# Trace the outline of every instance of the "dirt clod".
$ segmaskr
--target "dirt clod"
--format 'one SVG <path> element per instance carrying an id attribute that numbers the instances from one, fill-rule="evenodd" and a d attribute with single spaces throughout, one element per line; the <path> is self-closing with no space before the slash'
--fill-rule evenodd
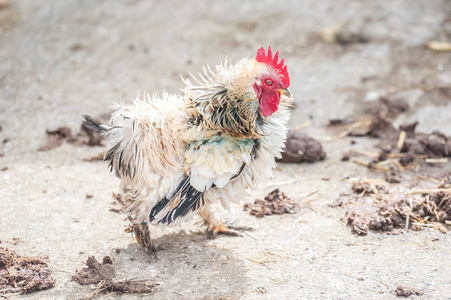
<path id="1" fill-rule="evenodd" d="M 398 286 L 395 291 L 396 296 L 408 297 L 413 294 L 415 295 L 419 295 L 419 296 L 423 295 L 423 292 L 420 290 L 413 288 L 402 286 Z"/>
<path id="2" fill-rule="evenodd" d="M 368 233 L 369 229 L 367 222 L 362 218 L 360 217 L 348 217 L 348 225 L 351 225 L 352 230 L 358 234 L 359 235 L 365 235 Z"/>
<path id="3" fill-rule="evenodd" d="M 49 151 L 60 146 L 65 142 L 67 142 L 72 143 L 76 141 L 73 137 L 71 129 L 66 127 L 61 127 L 55 130 L 47 130 L 46 132 L 48 136 L 48 139 L 46 144 L 37 150 L 40 151 Z"/>
<path id="4" fill-rule="evenodd" d="M 406 112 L 409 110 L 409 104 L 403 99 L 393 99 L 393 100 L 386 98 L 382 97 L 384 98 L 381 98 L 381 101 L 386 107 L 388 114 L 395 115 Z"/>
<path id="5" fill-rule="evenodd" d="M 76 134 L 73 134 L 71 129 L 66 127 L 60 127 L 54 130 L 46 130 L 48 138 L 47 143 L 43 146 L 38 149 L 38 151 L 49 151 L 61 146 L 62 144 L 67 143 L 77 146 L 87 145 L 90 146 L 102 146 L 103 136 L 94 133 L 88 128 L 82 124 L 81 127 L 80 132 Z M 94 120 L 97 122 L 102 123 L 109 119 L 109 114 L 102 114 Z M 95 160 L 94 158 L 91 160 Z"/>
<path id="6" fill-rule="evenodd" d="M 350 136 L 368 136 L 379 138 L 380 141 L 376 151 L 381 153 L 378 157 L 369 162 L 364 163 L 368 168 L 386 172 L 392 171 L 398 169 L 402 171 L 406 168 L 413 168 L 417 165 L 430 159 L 445 159 L 451 156 L 451 138 L 437 131 L 428 134 L 415 132 L 418 122 L 402 125 L 397 128 L 395 128 L 388 116 L 397 114 L 407 110 L 408 106 L 405 101 L 384 99 L 370 110 L 370 115 L 366 115 L 363 120 L 346 125 L 341 125 L 346 123 L 339 120 L 328 121 L 330 126 L 341 126 L 346 129 L 341 133 Z M 342 161 L 348 161 L 352 157 L 349 151 L 343 154 Z M 389 162 L 388 168 L 383 166 L 381 168 L 377 163 L 384 163 Z"/>
<path id="7" fill-rule="evenodd" d="M 393 174 L 389 173 L 391 174 L 386 174 L 385 177 L 386 182 L 391 183 L 396 183 L 394 184 L 401 183 L 402 180 L 400 175 L 395 173 Z"/>
<path id="8" fill-rule="evenodd" d="M 384 185 L 378 184 L 370 184 L 366 182 L 362 181 L 357 181 L 359 182 L 354 182 L 352 186 L 352 190 L 356 193 L 360 194 L 363 193 L 373 194 L 377 194 L 381 192 L 384 193 L 386 192 L 386 188 Z"/>
<path id="9" fill-rule="evenodd" d="M 51 275 L 51 271 L 45 262 L 38 258 L 24 257 L 17 254 L 13 251 L 3 247 L 0 247 L 0 295 L 15 293 L 25 294 L 53 287 L 55 283 L 55 279 Z"/>
<path id="10" fill-rule="evenodd" d="M 431 226 L 444 233 L 448 231 L 441 223 L 445 223 L 451 221 L 451 196 L 449 193 L 439 192 L 424 196 L 420 199 L 414 200 L 407 195 L 401 195 L 401 200 L 394 200 L 392 194 L 379 194 L 377 200 L 371 204 L 362 200 L 363 193 L 367 191 L 364 186 L 354 184 L 353 188 L 356 193 L 360 193 L 362 195 L 342 194 L 334 206 L 348 208 L 345 216 L 352 230 L 358 234 L 367 234 L 368 230 L 385 231 L 392 231 L 397 228 L 408 226 L 408 228 L 419 229 L 423 224 Z M 358 208 L 355 207 L 355 203 L 359 203 Z"/>
<path id="11" fill-rule="evenodd" d="M 312 138 L 301 132 L 290 131 L 287 136 L 287 139 L 284 150 L 282 152 L 282 158 L 277 161 L 287 163 L 291 163 L 314 162 L 323 160 L 326 158 L 326 154 L 323 149 L 322 145 L 316 140 Z"/>
<path id="12" fill-rule="evenodd" d="M 111 258 L 104 256 L 102 264 L 97 261 L 94 256 L 89 256 L 85 264 L 89 267 L 81 270 L 77 270 L 75 275 L 71 279 L 83 285 L 92 284 L 96 284 L 103 280 L 109 279 L 111 280 L 115 275 L 115 270 L 112 264 Z"/>
<path id="13" fill-rule="evenodd" d="M 264 200 L 256 199 L 253 204 L 244 204 L 244 210 L 250 210 L 250 214 L 260 218 L 266 215 L 277 214 L 292 214 L 299 210 L 299 204 L 295 202 L 291 199 L 284 193 L 279 191 L 279 189 L 275 189 L 266 196 Z"/>
<path id="14" fill-rule="evenodd" d="M 409 104 L 403 99 L 391 99 L 384 97 L 380 97 L 379 101 L 373 103 L 367 108 L 366 112 L 374 116 L 390 117 L 394 117 L 402 113 L 409 111 Z"/>
<path id="15" fill-rule="evenodd" d="M 451 146 L 450 141 L 448 137 L 438 132 L 434 132 L 431 134 L 415 134 L 413 131 L 411 134 L 412 137 L 406 139 L 400 152 L 410 153 L 412 155 L 427 155 L 428 159 L 429 158 L 451 157 Z"/>
<path id="16" fill-rule="evenodd" d="M 395 139 L 399 136 L 398 132 L 389 120 L 381 116 L 376 116 L 378 117 L 374 118 L 369 127 L 369 130 L 368 135 L 372 136 L 373 137 L 384 139 Z"/>
<path id="17" fill-rule="evenodd" d="M 399 159 L 399 163 L 400 162 L 402 166 L 406 166 L 413 163 L 415 160 L 415 156 L 411 153 L 407 153 Z"/>
<path id="18" fill-rule="evenodd" d="M 99 263 L 94 256 L 89 256 L 86 262 L 87 267 L 76 271 L 76 273 L 71 279 L 83 285 L 94 284 L 99 284 L 93 296 L 99 293 L 116 292 L 121 294 L 124 293 L 132 293 L 147 294 L 153 292 L 153 288 L 158 284 L 149 283 L 144 281 L 132 281 L 134 280 L 116 281 L 113 280 L 116 274 L 112 259 L 108 256 L 104 256 L 102 263 Z"/>

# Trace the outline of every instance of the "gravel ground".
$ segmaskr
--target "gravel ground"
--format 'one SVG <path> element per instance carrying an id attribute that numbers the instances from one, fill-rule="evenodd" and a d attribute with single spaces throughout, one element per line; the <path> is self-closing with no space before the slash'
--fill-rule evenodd
<path id="1" fill-rule="evenodd" d="M 451 81 L 450 52 L 433 52 L 424 46 L 430 40 L 445 40 L 451 37 L 451 3 L 445 0 L 365 1 L 216 1 L 39 1 L 28 0 L 4 1 L 0 4 L 0 245 L 28 256 L 47 256 L 57 281 L 54 288 L 24 296 L 12 295 L 8 299 L 78 299 L 91 292 L 91 288 L 71 281 L 71 273 L 83 267 L 88 255 L 111 256 L 120 278 L 148 279 L 159 284 L 152 298 L 160 299 L 391 299 L 398 284 L 419 289 L 425 293 L 416 299 L 450 299 L 451 235 L 432 230 L 413 231 L 397 235 L 370 232 L 367 236 L 357 236 L 339 222 L 345 212 L 327 206 L 351 185 L 342 180 L 344 176 L 378 178 L 384 177 L 350 162 L 340 162 L 341 154 L 350 147 L 350 138 L 336 138 L 336 132 L 326 127 L 327 119 L 349 116 L 363 110 L 365 96 L 369 92 L 405 99 L 413 109 L 394 120 L 398 124 L 419 120 L 418 131 L 430 132 L 436 129 L 451 136 L 451 100 L 440 88 L 448 88 Z M 242 204 L 233 206 L 230 213 L 221 209 L 224 219 L 256 228 L 252 236 L 208 238 L 198 219 L 187 222 L 180 227 L 154 228 L 159 260 L 153 262 L 124 230 L 128 225 L 124 215 L 109 211 L 113 192 L 118 190 L 118 181 L 102 162 L 83 161 L 100 153 L 105 149 L 65 143 L 51 151 L 36 151 L 47 142 L 46 130 L 65 126 L 78 133 L 82 114 L 101 115 L 113 101 L 131 101 L 140 91 L 177 92 L 182 83 L 178 75 L 199 72 L 204 64 L 215 65 L 227 56 L 236 59 L 255 54 L 258 47 L 269 45 L 279 49 L 288 64 L 296 105 L 290 125 L 295 128 L 309 121 L 311 125 L 302 131 L 321 140 L 328 155 L 324 162 L 295 165 L 279 164 L 271 185 L 278 186 L 298 201 L 305 200 L 307 194 L 316 191 L 309 199 L 318 212 L 304 207 L 295 215 L 276 215 L 258 219 L 243 211 Z M 359 38 L 338 43 L 327 43 L 319 35 L 323 29 L 337 27 Z M 450 163 L 421 169 L 417 173 L 436 177 L 451 170 Z M 358 147 L 370 150 L 377 141 L 360 137 Z M 120 299 L 141 299 L 140 295 L 121 295 Z M 260 197 L 271 190 L 269 186 L 253 196 Z"/>

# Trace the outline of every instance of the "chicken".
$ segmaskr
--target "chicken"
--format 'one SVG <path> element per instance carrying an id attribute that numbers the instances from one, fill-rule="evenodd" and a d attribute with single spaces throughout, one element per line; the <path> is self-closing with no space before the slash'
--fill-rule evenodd
<path id="1" fill-rule="evenodd" d="M 278 61 L 279 50 L 273 56 L 270 46 L 267 52 L 263 47 L 258 50 L 255 58 L 242 60 L 233 65 L 227 60 L 213 71 L 209 68 L 197 77 L 191 75 L 191 79 L 184 79 L 183 95 L 167 94 L 139 97 L 131 105 L 115 104 L 110 125 L 97 125 L 90 116 L 84 116 L 84 125 L 108 138 L 108 149 L 104 159 L 121 180 L 121 188 L 132 199 L 128 211 L 136 238 L 148 252 L 152 251 L 148 224 L 173 224 L 194 212 L 198 212 L 205 221 L 210 232 L 237 235 L 235 230 L 225 225 L 212 209 L 211 205 L 219 200 L 227 210 L 232 202 L 240 201 L 250 188 L 256 188 L 271 178 L 276 158 L 280 158 L 286 137 L 289 114 L 288 107 L 292 99 L 289 91 L 290 79 L 284 60 Z"/>

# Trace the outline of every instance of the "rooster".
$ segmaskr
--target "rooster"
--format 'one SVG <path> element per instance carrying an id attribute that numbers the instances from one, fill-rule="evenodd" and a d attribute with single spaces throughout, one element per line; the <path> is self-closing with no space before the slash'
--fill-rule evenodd
<path id="1" fill-rule="evenodd" d="M 209 67 L 196 77 L 192 75 L 190 79 L 182 79 L 185 84 L 182 95 L 167 94 L 138 97 L 131 105 L 115 104 L 110 125 L 97 125 L 90 116 L 83 116 L 85 126 L 107 137 L 108 149 L 104 159 L 121 180 L 121 189 L 127 194 L 132 203 L 127 208 L 135 237 L 148 253 L 153 250 L 150 240 L 149 224 L 171 224 L 177 222 L 193 212 L 198 212 L 205 221 L 210 232 L 217 234 L 239 235 L 235 228 L 225 225 L 212 209 L 212 204 L 218 201 L 228 210 L 230 203 L 239 200 L 248 189 L 260 186 L 272 176 L 272 170 L 275 166 L 275 158 L 280 158 L 286 137 L 289 116 L 288 107 L 292 99 L 289 90 L 290 78 L 283 58 L 279 63 L 279 50 L 273 55 L 270 46 L 267 51 L 262 47 L 257 52 L 257 57 L 244 59 L 233 65 L 227 60 L 212 71 Z"/>

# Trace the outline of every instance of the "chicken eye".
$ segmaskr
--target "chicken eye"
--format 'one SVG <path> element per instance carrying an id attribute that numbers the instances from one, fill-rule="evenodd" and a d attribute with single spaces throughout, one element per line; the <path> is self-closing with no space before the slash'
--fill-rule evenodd
<path id="1" fill-rule="evenodd" d="M 273 83 L 273 81 L 269 79 L 268 79 L 265 81 L 266 85 L 272 85 Z"/>

